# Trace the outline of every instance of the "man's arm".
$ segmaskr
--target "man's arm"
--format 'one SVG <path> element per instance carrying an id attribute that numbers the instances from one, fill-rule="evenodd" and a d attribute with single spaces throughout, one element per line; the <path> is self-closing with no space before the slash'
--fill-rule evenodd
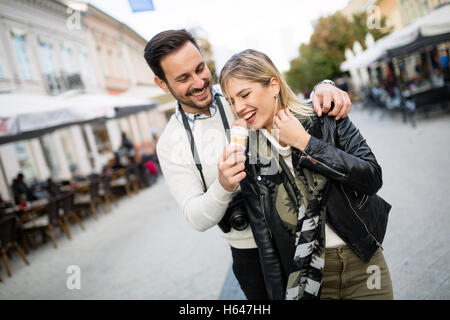
<path id="1" fill-rule="evenodd" d="M 223 216 L 234 193 L 226 191 L 220 184 L 217 178 L 214 181 L 208 188 L 206 193 L 203 192 L 203 185 L 198 171 L 195 166 L 192 166 L 185 161 L 173 161 L 172 146 L 167 140 L 159 140 L 157 147 L 157 152 L 163 174 L 172 194 L 182 209 L 182 213 L 188 223 L 195 229 L 199 231 L 205 231 L 219 223 Z"/>
<path id="2" fill-rule="evenodd" d="M 335 86 L 333 81 L 329 80 L 324 80 L 316 85 L 311 93 L 310 97 L 313 103 L 315 111 L 319 117 L 324 113 L 328 113 L 329 116 L 335 116 L 337 120 L 346 116 L 350 111 L 351 105 L 351 101 L 348 93 L 340 89 Z M 334 104 L 334 108 L 330 111 L 332 101 Z"/>

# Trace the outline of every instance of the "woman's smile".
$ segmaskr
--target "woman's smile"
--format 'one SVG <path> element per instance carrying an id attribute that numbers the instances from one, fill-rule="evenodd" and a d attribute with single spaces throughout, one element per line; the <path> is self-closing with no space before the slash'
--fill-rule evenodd
<path id="1" fill-rule="evenodd" d="M 241 116 L 241 118 L 243 118 L 246 122 L 251 124 L 252 123 L 253 123 L 256 117 L 256 112 L 257 114 L 256 110 L 252 110 L 254 111 L 250 111 Z"/>

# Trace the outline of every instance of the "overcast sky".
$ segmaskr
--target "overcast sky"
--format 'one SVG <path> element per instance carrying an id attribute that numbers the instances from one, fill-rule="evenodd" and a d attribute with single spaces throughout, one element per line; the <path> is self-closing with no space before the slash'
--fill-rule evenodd
<path id="1" fill-rule="evenodd" d="M 300 43 L 308 41 L 313 29 L 311 24 L 321 16 L 330 14 L 345 7 L 349 0 L 199 0 L 153 0 L 155 11 L 132 13 L 127 0 L 86 0 L 100 9 L 119 20 L 127 24 L 147 40 L 163 30 L 195 27 L 203 30 L 211 43 L 213 48 L 217 71 L 220 71 L 225 62 L 235 53 L 250 48 L 256 49 L 265 53 L 270 57 L 281 71 L 289 70 L 289 61 L 298 55 L 298 50 Z"/>

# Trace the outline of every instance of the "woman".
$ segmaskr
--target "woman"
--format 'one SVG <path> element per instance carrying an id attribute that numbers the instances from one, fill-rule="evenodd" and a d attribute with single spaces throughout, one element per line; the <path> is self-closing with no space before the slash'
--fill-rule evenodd
<path id="1" fill-rule="evenodd" d="M 385 233 L 390 205 L 375 194 L 382 186 L 381 169 L 365 140 L 347 117 L 336 121 L 334 117 L 317 118 L 310 103 L 300 101 L 289 88 L 272 62 L 265 54 L 252 50 L 247 50 L 233 56 L 225 65 L 221 72 L 220 83 L 223 92 L 236 116 L 244 120 L 251 129 L 249 138 L 245 168 L 246 178 L 240 183 L 253 232 L 260 254 L 267 291 L 271 299 L 393 299 L 392 284 L 387 266 L 380 248 Z"/>

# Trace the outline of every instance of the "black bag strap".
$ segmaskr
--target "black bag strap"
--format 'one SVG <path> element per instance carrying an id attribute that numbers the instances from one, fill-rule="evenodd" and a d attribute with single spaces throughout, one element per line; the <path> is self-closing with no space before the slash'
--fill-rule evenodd
<path id="1" fill-rule="evenodd" d="M 191 151 L 197 168 L 200 174 L 202 180 L 203 186 L 203 191 L 206 192 L 207 190 L 206 184 L 202 170 L 202 166 L 199 158 L 197 149 L 195 143 L 193 134 L 191 129 L 186 115 L 180 103 L 179 107 L 182 118 L 183 124 L 186 131 L 191 148 Z M 216 94 L 215 98 L 214 98 L 218 106 L 224 128 L 226 132 L 228 141 L 230 141 L 229 126 L 225 113 L 223 106 L 221 102 L 218 94 Z"/>

